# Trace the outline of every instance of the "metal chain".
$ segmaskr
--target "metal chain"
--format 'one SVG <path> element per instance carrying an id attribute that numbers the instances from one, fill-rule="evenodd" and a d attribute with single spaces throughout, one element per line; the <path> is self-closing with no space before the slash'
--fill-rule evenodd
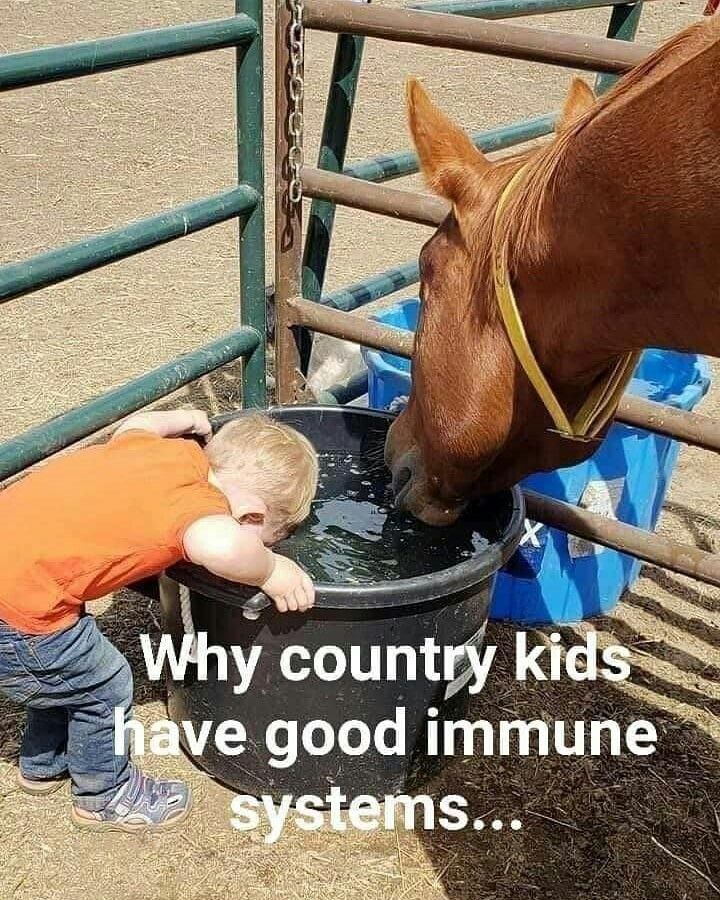
<path id="1" fill-rule="evenodd" d="M 290 172 L 289 189 L 289 198 L 292 204 L 300 203 L 302 197 L 302 188 L 301 171 L 303 163 L 303 133 L 304 129 L 303 110 L 304 84 L 303 74 L 304 52 L 303 0 L 290 0 L 290 4 L 292 16 L 289 29 L 290 65 L 289 96 L 291 101 L 288 122 L 289 144 L 288 156 Z"/>

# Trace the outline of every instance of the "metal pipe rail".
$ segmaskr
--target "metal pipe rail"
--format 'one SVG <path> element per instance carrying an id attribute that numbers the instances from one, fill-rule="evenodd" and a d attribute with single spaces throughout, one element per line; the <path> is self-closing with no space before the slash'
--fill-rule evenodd
<path id="1" fill-rule="evenodd" d="M 418 282 L 420 278 L 418 259 L 415 258 L 406 262 L 334 291 L 328 292 L 322 296 L 318 302 L 322 305 L 347 312 L 352 311 L 373 301 L 392 294 Z"/>
<path id="2" fill-rule="evenodd" d="M 626 553 L 646 562 L 695 579 L 714 586 L 720 586 L 720 554 L 713 554 L 688 545 L 683 545 L 655 533 L 598 515 L 580 507 L 525 489 L 526 512 L 530 518 L 611 549 Z"/>
<path id="3" fill-rule="evenodd" d="M 354 316 L 341 311 L 322 306 L 316 302 L 296 297 L 286 301 L 291 324 L 306 327 L 342 339 L 351 341 L 375 349 L 387 351 L 406 358 L 411 358 L 414 344 L 414 334 L 405 330 L 383 325 L 358 315 Z"/>
<path id="4" fill-rule="evenodd" d="M 570 12 L 582 9 L 592 9 L 618 5 L 616 0 L 411 0 L 404 4 L 405 8 L 426 12 L 436 12 L 490 20 L 541 15 L 558 12 Z"/>
<path id="5" fill-rule="evenodd" d="M 430 13 L 360 4 L 347 0 L 305 0 L 304 24 L 307 28 L 336 33 L 348 33 L 387 40 L 478 52 L 597 72 L 623 73 L 641 62 L 655 48 L 619 40 L 575 35 L 523 26 L 472 19 L 439 13 Z"/>
<path id="6" fill-rule="evenodd" d="M 238 264 L 240 279 L 239 307 L 241 324 L 257 329 L 263 336 L 262 342 L 246 361 L 242 371 L 242 401 L 245 406 L 262 407 L 267 405 L 266 358 L 267 330 L 265 288 L 266 279 L 265 268 L 264 113 L 263 0 L 235 0 L 235 13 L 249 16 L 257 24 L 257 33 L 248 47 L 240 46 L 236 48 L 235 82 L 237 182 L 251 185 L 257 192 L 258 202 L 245 223 L 240 223 Z"/>
<path id="7" fill-rule="evenodd" d="M 668 436 L 692 446 L 696 446 L 711 451 L 720 452 L 720 422 L 704 415 L 679 409 L 663 404 L 626 394 L 621 401 L 615 418 L 618 422 Z"/>
<path id="8" fill-rule="evenodd" d="M 251 43 L 258 33 L 257 23 L 247 15 L 241 14 L 228 18 L 141 31 L 117 36 L 0 55 L 0 91 L 4 91 L 115 70 L 160 60 Z"/>
<path id="9" fill-rule="evenodd" d="M 310 167 L 302 167 L 302 177 L 304 194 L 309 197 L 325 199 L 334 203 L 407 221 L 436 227 L 447 215 L 450 207 L 446 201 L 431 195 L 390 188 L 355 178 Z"/>
<path id="10" fill-rule="evenodd" d="M 343 170 L 364 47 L 364 38 L 341 33 L 337 39 L 318 157 L 318 169 L 339 172 Z M 325 201 L 317 201 L 312 204 L 308 218 L 303 257 L 303 295 L 310 299 L 319 299 L 322 294 L 328 259 L 330 240 L 334 223 L 335 207 Z"/>
<path id="11" fill-rule="evenodd" d="M 322 306 L 316 303 L 299 298 L 294 298 L 287 302 L 293 314 L 293 324 L 302 325 L 335 337 L 356 342 L 377 349 L 393 353 L 404 358 L 412 358 L 414 335 L 404 330 L 382 325 L 360 316 L 349 316 L 347 312 Z M 625 424 L 668 436 L 707 450 L 720 452 L 720 423 L 706 416 L 677 409 L 631 396 L 624 396 L 615 419 Z"/>
<path id="12" fill-rule="evenodd" d="M 607 33 L 607 37 L 630 42 L 635 41 L 643 10 L 643 1 L 634 4 L 622 3 L 613 6 Z M 601 95 L 611 88 L 619 79 L 619 75 L 599 72 L 596 77 L 594 88 L 596 95 Z"/>
<path id="13" fill-rule="evenodd" d="M 260 195 L 248 185 L 241 185 L 214 196 L 195 201 L 137 221 L 123 227 L 89 237 L 53 250 L 38 254 L 25 260 L 0 266 L 0 304 L 21 296 L 98 268 L 233 218 L 239 218 L 241 227 L 258 205 Z"/>
<path id="14" fill-rule="evenodd" d="M 332 405 L 346 405 L 357 399 L 368 392 L 368 376 L 367 369 L 356 374 L 348 381 L 344 383 L 335 384 L 320 392 L 317 398 L 317 402 L 321 404 Z"/>
<path id="15" fill-rule="evenodd" d="M 11 476 L 129 414 L 138 410 L 233 360 L 252 356 L 264 339 L 255 328 L 242 327 L 192 352 L 188 353 L 94 399 L 0 444 L 0 482 Z"/>
<path id="16" fill-rule="evenodd" d="M 546 115 L 519 121 L 508 125 L 469 134 L 472 141 L 482 151 L 488 153 L 503 150 L 553 133 L 558 113 L 551 113 Z M 399 178 L 417 173 L 419 169 L 417 154 L 410 150 L 384 154 L 351 163 L 342 170 L 344 175 L 372 182 L 380 182 Z"/>

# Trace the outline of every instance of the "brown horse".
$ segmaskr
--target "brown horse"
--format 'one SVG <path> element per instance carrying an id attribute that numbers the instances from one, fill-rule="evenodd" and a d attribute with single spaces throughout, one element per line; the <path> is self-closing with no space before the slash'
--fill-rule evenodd
<path id="1" fill-rule="evenodd" d="M 674 37 L 597 101 L 580 80 L 573 83 L 554 141 L 531 153 L 491 163 L 474 146 L 466 135 L 436 108 L 416 80 L 408 84 L 409 125 L 427 183 L 453 204 L 451 212 L 420 254 L 422 312 L 415 344 L 412 391 L 408 406 L 392 426 L 385 448 L 399 505 L 426 522 L 441 525 L 454 521 L 469 497 L 501 489 L 531 473 L 571 464 L 589 456 L 598 445 L 570 440 L 553 431 L 550 417 L 516 358 L 498 310 L 491 263 L 493 221 L 500 196 L 521 165 L 526 166 L 501 215 L 501 240 L 522 321 L 539 365 L 566 412 L 573 416 L 594 386 L 623 354 L 651 346 L 720 355 L 720 18 L 714 16 Z"/>

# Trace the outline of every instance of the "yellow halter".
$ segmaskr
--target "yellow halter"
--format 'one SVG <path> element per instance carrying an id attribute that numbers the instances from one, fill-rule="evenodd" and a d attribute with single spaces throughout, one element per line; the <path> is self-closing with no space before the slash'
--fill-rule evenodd
<path id="1" fill-rule="evenodd" d="M 571 422 L 566 414 L 540 367 L 528 340 L 507 270 L 507 260 L 503 245 L 498 239 L 499 221 L 509 198 L 525 173 L 526 166 L 522 166 L 515 174 L 502 192 L 494 217 L 492 243 L 494 284 L 499 307 L 505 328 L 516 356 L 525 373 L 547 410 L 559 434 L 572 440 L 589 441 L 594 440 L 615 413 L 622 395 L 638 363 L 640 352 L 628 352 L 602 377 L 594 384 L 587 398 Z"/>

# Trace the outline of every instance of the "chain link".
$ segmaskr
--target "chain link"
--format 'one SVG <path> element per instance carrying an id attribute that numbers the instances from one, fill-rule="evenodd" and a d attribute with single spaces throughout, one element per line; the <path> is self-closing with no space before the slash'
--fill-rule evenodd
<path id="1" fill-rule="evenodd" d="M 303 112 L 304 82 L 303 75 L 304 51 L 303 0 L 290 0 L 292 16 L 289 31 L 290 66 L 289 94 L 291 103 L 288 121 L 289 144 L 288 157 L 290 171 L 289 196 L 291 203 L 298 204 L 302 198 L 302 188 L 301 171 L 303 163 L 303 135 L 304 127 Z"/>

